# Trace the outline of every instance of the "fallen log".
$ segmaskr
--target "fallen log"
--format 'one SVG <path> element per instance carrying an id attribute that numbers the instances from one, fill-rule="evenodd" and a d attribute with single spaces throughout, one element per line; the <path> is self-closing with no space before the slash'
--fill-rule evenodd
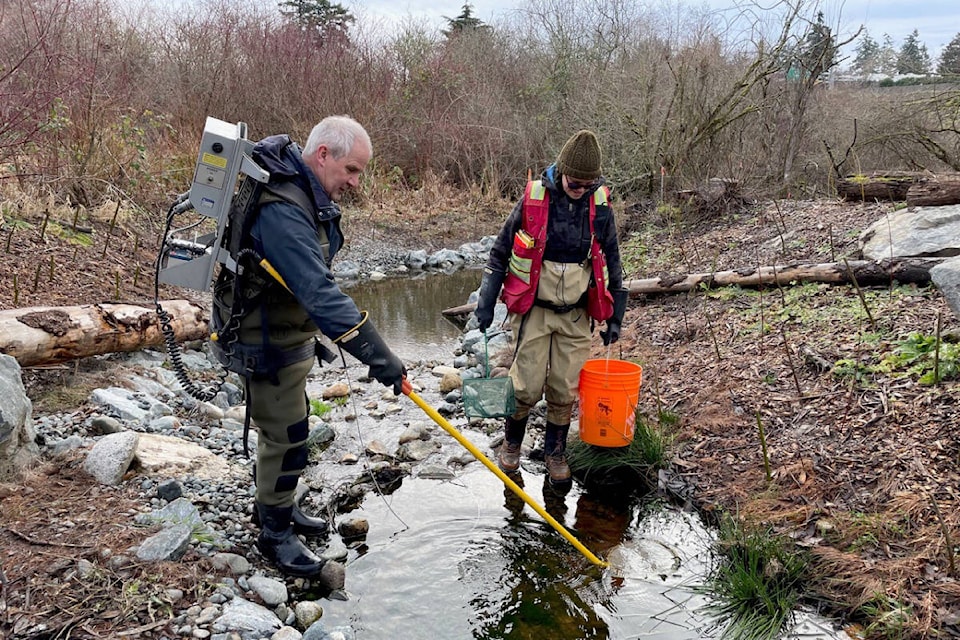
<path id="1" fill-rule="evenodd" d="M 938 206 L 960 204 L 960 174 L 935 175 L 926 180 L 910 185 L 906 195 L 906 203 L 911 206 Z"/>
<path id="2" fill-rule="evenodd" d="M 908 190 L 914 185 L 924 180 L 927 174 L 916 172 L 892 172 L 879 174 L 849 176 L 837 182 L 837 194 L 846 200 L 867 201 L 875 200 L 888 201 L 906 201 Z"/>
<path id="3" fill-rule="evenodd" d="M 890 259 L 879 262 L 860 260 L 830 263 L 804 263 L 672 276 L 666 275 L 654 278 L 629 280 L 624 284 L 631 296 L 681 293 L 700 288 L 705 289 L 727 286 L 754 287 L 770 285 L 784 286 L 801 282 L 817 282 L 831 284 L 853 284 L 855 278 L 858 285 L 866 287 L 887 286 L 894 281 L 903 284 L 928 284 L 930 280 L 929 269 L 942 261 L 941 259 Z M 449 317 L 463 316 L 473 312 L 477 306 L 474 302 L 441 311 L 443 315 Z"/>
<path id="4" fill-rule="evenodd" d="M 21 367 L 59 363 L 78 358 L 117 352 L 128 352 L 163 344 L 164 340 L 155 309 L 126 304 L 96 304 L 67 307 L 35 307 L 5 310 L 0 311 L 0 352 L 16 358 Z M 163 310 L 169 315 L 171 328 L 177 342 L 201 339 L 208 336 L 208 313 L 200 306 L 185 300 L 162 301 Z"/>
<path id="5" fill-rule="evenodd" d="M 629 281 L 626 285 L 631 295 L 677 293 L 690 291 L 697 288 L 713 288 L 725 286 L 757 287 L 767 285 L 787 285 L 799 282 L 815 282 L 831 284 L 853 284 L 854 280 L 862 287 L 886 286 L 894 281 L 904 284 L 926 284 L 930 282 L 929 269 L 941 261 L 932 259 L 898 259 L 879 262 L 862 260 L 828 263 L 805 263 L 693 274 L 673 277 L 669 276 Z"/>

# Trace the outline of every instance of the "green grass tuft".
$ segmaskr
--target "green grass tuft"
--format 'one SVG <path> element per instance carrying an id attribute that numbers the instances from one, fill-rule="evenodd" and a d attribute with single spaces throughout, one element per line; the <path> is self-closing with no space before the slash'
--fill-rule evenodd
<path id="1" fill-rule="evenodd" d="M 327 402 L 317 399 L 310 399 L 310 414 L 322 418 L 332 410 L 332 406 Z"/>
<path id="2" fill-rule="evenodd" d="M 696 589 L 714 599 L 706 608 L 724 627 L 721 638 L 725 640 L 774 640 L 792 623 L 794 611 L 800 599 L 808 565 L 802 554 L 787 549 L 773 531 L 766 529 L 748 529 L 728 516 L 721 524 L 718 544 L 719 560 L 704 585 Z"/>
<path id="3" fill-rule="evenodd" d="M 580 478 L 604 481 L 604 480 L 633 479 L 655 482 L 657 469 L 664 467 L 668 460 L 673 437 L 664 427 L 670 422 L 663 421 L 661 426 L 648 424 L 643 415 L 637 411 L 634 437 L 628 446 L 620 447 L 602 447 L 588 444 L 578 440 L 570 444 L 568 451 L 568 459 L 572 472 Z"/>

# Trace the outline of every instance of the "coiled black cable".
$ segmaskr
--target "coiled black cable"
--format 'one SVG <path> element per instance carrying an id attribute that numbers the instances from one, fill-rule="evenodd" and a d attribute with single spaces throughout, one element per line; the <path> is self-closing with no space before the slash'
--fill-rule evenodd
<path id="1" fill-rule="evenodd" d="M 158 321 L 173 372 L 185 391 L 198 400 L 206 402 L 212 400 L 219 392 L 225 382 L 227 371 L 221 374 L 217 383 L 213 385 L 202 387 L 190 378 L 182 359 L 182 346 L 177 342 L 171 316 L 162 307 L 159 296 L 159 278 L 168 235 L 179 205 L 186 199 L 181 196 L 178 201 L 173 203 L 167 213 L 165 225 L 160 248 L 155 265 L 154 300 Z"/>

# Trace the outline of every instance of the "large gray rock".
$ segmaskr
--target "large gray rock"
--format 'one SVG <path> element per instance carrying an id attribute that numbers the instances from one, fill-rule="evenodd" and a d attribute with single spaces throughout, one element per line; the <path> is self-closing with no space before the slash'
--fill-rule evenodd
<path id="1" fill-rule="evenodd" d="M 960 258 L 955 258 L 945 261 L 934 267 L 930 271 L 931 280 L 943 295 L 954 315 L 960 318 Z"/>
<path id="2" fill-rule="evenodd" d="M 0 482 L 15 479 L 23 469 L 31 465 L 39 456 L 39 449 L 35 442 L 35 434 L 32 427 L 32 404 L 27 396 L 21 377 L 21 369 L 16 359 L 7 355 L 0 354 Z"/>
<path id="3" fill-rule="evenodd" d="M 143 542 L 137 550 L 137 558 L 146 562 L 175 561 L 181 558 L 189 547 L 193 530 L 191 526 L 186 524 L 178 524 L 163 529 Z"/>
<path id="4" fill-rule="evenodd" d="M 84 469 L 102 484 L 111 485 L 118 485 L 132 462 L 136 451 L 139 435 L 135 432 L 129 430 L 105 436 L 98 441 L 88 454 L 84 464 Z"/>
<path id="5" fill-rule="evenodd" d="M 259 640 L 265 637 L 269 637 L 281 628 L 282 624 L 275 614 L 267 608 L 240 598 L 234 598 L 223 605 L 223 614 L 212 623 L 213 630 L 218 633 L 233 632 L 239 634 L 242 640 Z"/>
<path id="6" fill-rule="evenodd" d="M 172 410 L 154 397 L 139 391 L 133 391 L 119 387 L 109 387 L 105 389 L 95 389 L 89 398 L 92 403 L 105 409 L 107 413 L 112 414 L 125 421 L 140 424 L 145 424 L 152 418 L 171 414 Z"/>
<path id="7" fill-rule="evenodd" d="M 865 259 L 876 261 L 894 258 L 919 257 L 951 257 L 960 255 L 960 205 L 932 207 L 916 207 L 899 210 L 877 221 L 861 234 L 862 253 Z"/>
<path id="8" fill-rule="evenodd" d="M 152 477 L 184 477 L 190 475 L 204 479 L 222 479 L 250 474 L 238 466 L 199 445 L 173 436 L 144 433 L 139 436 L 135 454 L 142 474 Z"/>

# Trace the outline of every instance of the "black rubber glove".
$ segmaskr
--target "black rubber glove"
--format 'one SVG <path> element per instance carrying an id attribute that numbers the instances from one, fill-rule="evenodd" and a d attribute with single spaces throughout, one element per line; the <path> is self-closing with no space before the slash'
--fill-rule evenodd
<path id="1" fill-rule="evenodd" d="M 373 325 L 368 319 L 356 331 L 349 334 L 337 343 L 345 350 L 360 361 L 369 366 L 369 376 L 388 387 L 392 386 L 395 396 L 401 393 L 403 380 L 406 375 L 406 370 L 402 362 L 387 346 Z"/>
<path id="2" fill-rule="evenodd" d="M 622 322 L 624 317 L 628 298 L 628 291 L 625 289 L 616 289 L 611 291 L 613 302 L 613 312 L 611 317 L 606 321 L 607 327 L 606 331 L 601 331 L 600 335 L 605 346 L 615 343 L 619 340 Z"/>
<path id="3" fill-rule="evenodd" d="M 612 318 L 606 321 L 607 329 L 599 332 L 605 346 L 615 343 L 619 340 L 621 327 L 620 323 L 616 322 L 614 322 Z"/>
<path id="4" fill-rule="evenodd" d="M 481 284 L 477 306 L 475 313 L 478 323 L 478 329 L 484 332 L 490 327 L 493 321 L 495 308 L 497 300 L 504 278 L 504 274 L 500 273 L 494 273 L 485 269 Z"/>

